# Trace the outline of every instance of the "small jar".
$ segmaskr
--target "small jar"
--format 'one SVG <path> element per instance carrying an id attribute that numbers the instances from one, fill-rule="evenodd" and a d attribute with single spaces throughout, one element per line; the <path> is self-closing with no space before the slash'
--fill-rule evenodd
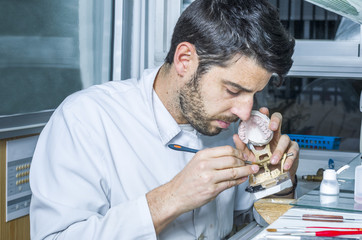
<path id="1" fill-rule="evenodd" d="M 339 193 L 339 186 L 336 175 L 336 171 L 333 169 L 326 169 L 323 173 L 323 179 L 320 186 L 320 194 L 327 195 L 338 195 Z"/>

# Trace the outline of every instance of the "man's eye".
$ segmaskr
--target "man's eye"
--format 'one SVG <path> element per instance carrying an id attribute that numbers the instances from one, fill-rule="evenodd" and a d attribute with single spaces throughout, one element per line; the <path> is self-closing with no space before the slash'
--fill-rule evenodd
<path id="1" fill-rule="evenodd" d="M 228 89 L 227 88 L 227 93 L 233 96 L 236 96 L 240 94 L 240 92 L 238 91 L 235 92 Z"/>

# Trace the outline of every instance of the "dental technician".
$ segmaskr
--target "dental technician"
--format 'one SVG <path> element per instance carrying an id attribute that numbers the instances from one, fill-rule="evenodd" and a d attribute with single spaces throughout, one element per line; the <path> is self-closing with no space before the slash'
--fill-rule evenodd
<path id="1" fill-rule="evenodd" d="M 292 57 L 295 42 L 280 23 L 278 13 L 266 0 L 196 0 L 183 12 L 174 29 L 171 46 L 163 65 L 156 69 L 146 70 L 141 78 L 110 82 L 94 86 L 70 95 L 56 110 L 40 135 L 32 162 L 30 177 L 32 196 L 30 215 L 32 239 L 102 240 L 125 239 L 223 239 L 231 232 L 235 217 L 249 210 L 253 204 L 253 198 L 245 189 L 248 185 L 248 176 L 259 171 L 258 165 L 245 165 L 244 160 L 255 161 L 255 156 L 239 138 L 236 134 L 239 122 L 249 119 L 253 105 L 254 95 L 265 87 L 274 73 L 282 80 L 292 66 Z M 298 145 L 280 132 L 283 117 L 278 113 L 272 113 L 269 128 L 275 133 L 271 144 L 273 165 L 279 164 L 283 153 L 294 153 L 286 161 L 284 169 L 290 172 L 293 180 L 297 166 L 299 150 Z M 172 150 L 168 146 L 170 142 L 201 150 L 195 154 Z M 277 193 L 281 196 L 293 197 L 293 188 Z M 269 115 L 268 109 L 260 108 L 261 113 Z"/>

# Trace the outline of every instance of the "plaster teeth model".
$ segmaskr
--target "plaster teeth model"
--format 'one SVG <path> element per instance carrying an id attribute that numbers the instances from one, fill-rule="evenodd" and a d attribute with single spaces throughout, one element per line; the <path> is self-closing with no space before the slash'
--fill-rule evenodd
<path id="1" fill-rule="evenodd" d="M 238 134 L 241 140 L 246 144 L 251 144 L 255 146 L 263 146 L 269 143 L 271 140 L 273 136 L 273 132 L 269 129 L 269 124 L 270 120 L 267 116 L 263 114 L 258 111 L 252 111 L 251 116 L 247 121 L 245 121 L 241 122 L 238 130 Z"/>
<path id="2" fill-rule="evenodd" d="M 240 123 L 238 131 L 239 138 L 245 143 L 254 154 L 258 165 L 264 168 L 265 172 L 250 176 L 249 181 L 251 187 L 255 187 L 253 191 L 259 191 L 278 184 L 279 179 L 284 179 L 289 178 L 287 174 L 283 172 L 284 163 L 286 159 L 286 154 L 284 154 L 281 163 L 281 170 L 275 169 L 272 171 L 269 170 L 268 165 L 270 164 L 271 152 L 269 143 L 273 137 L 273 131 L 269 129 L 270 119 L 265 115 L 258 111 L 252 111 L 251 116 L 248 120 Z M 258 148 L 257 150 L 255 147 L 256 145 Z"/>

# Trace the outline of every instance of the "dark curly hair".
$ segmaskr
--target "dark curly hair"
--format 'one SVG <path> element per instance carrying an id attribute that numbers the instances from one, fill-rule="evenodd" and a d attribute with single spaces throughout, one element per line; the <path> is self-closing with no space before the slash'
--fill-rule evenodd
<path id="1" fill-rule="evenodd" d="M 166 63 L 172 64 L 177 45 L 182 42 L 189 42 L 195 46 L 199 59 L 199 66 L 196 74 L 203 75 L 212 65 L 223 66 L 227 66 L 229 61 L 237 54 L 254 58 L 263 68 L 272 73 L 276 73 L 282 82 L 283 77 L 287 74 L 293 63 L 292 57 L 294 50 L 295 41 L 285 29 L 279 19 L 279 12 L 266 0 L 196 0 L 182 13 L 174 29 L 170 49 L 165 59 Z"/>

